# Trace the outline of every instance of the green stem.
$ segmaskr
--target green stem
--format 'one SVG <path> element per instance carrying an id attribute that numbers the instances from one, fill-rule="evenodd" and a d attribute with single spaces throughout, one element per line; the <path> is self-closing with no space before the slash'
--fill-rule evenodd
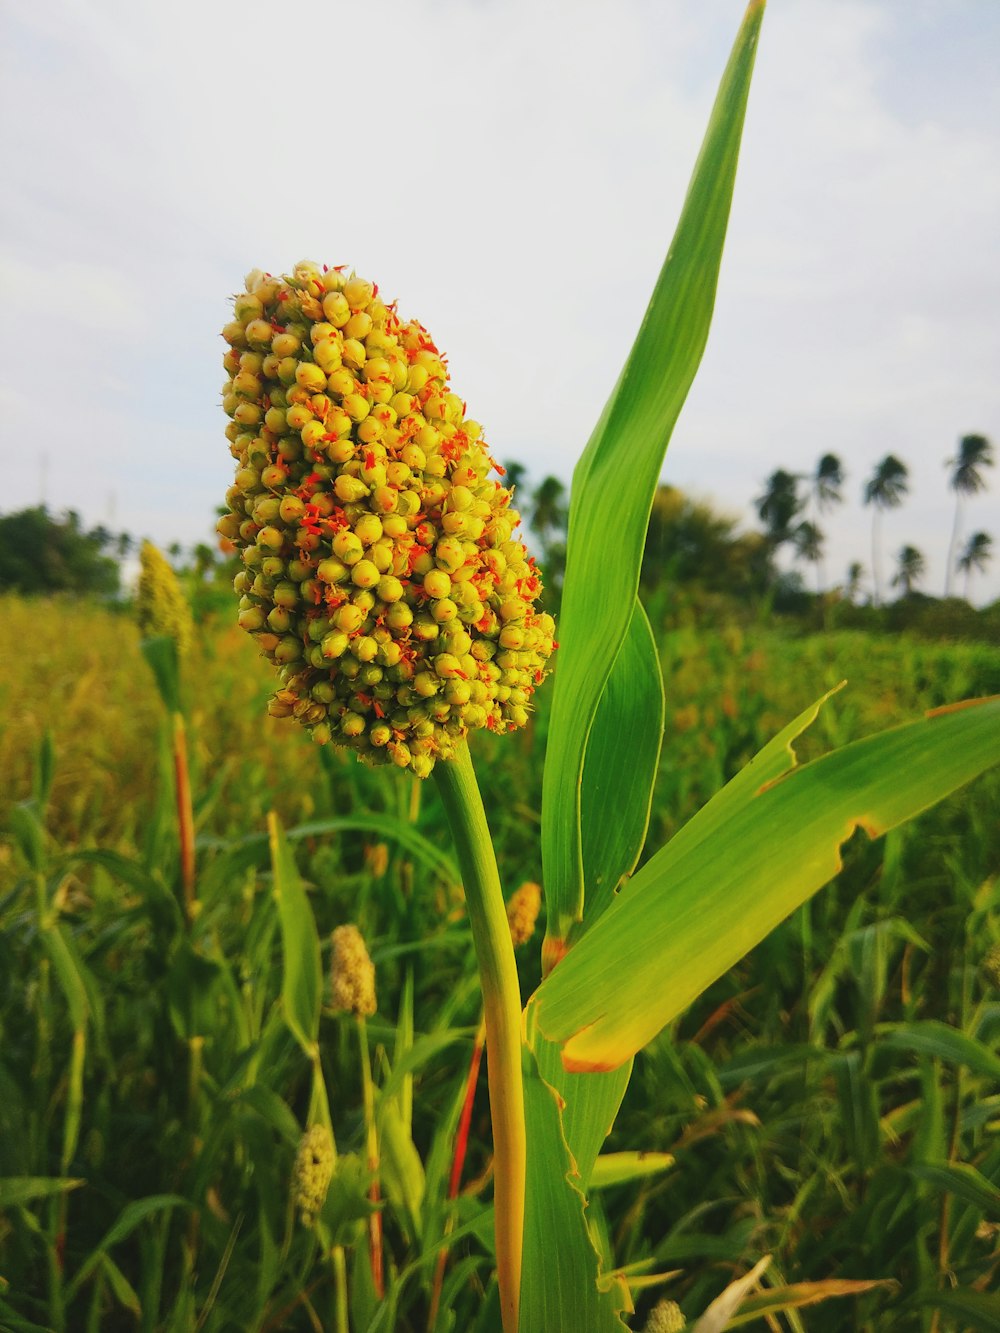
<path id="1" fill-rule="evenodd" d="M 462 741 L 451 760 L 436 763 L 434 773 L 450 825 L 460 865 L 483 994 L 488 1062 L 488 1082 L 494 1146 L 494 1200 L 497 1270 L 504 1333 L 517 1333 L 525 1198 L 526 1140 L 521 1062 L 521 1000 L 509 926 L 494 852 L 468 746 Z"/>
<path id="2" fill-rule="evenodd" d="M 356 1019 L 359 1038 L 364 1110 L 366 1129 L 367 1165 L 372 1178 L 369 1190 L 369 1199 L 375 1206 L 380 1201 L 378 1137 L 375 1120 L 374 1091 L 371 1070 L 365 1015 L 359 1014 Z M 368 1222 L 370 1263 L 374 1290 L 379 1302 L 385 1298 L 381 1213 L 376 1209 L 369 1214 Z"/>
<path id="3" fill-rule="evenodd" d="M 345 1250 L 342 1245 L 334 1245 L 331 1250 L 331 1259 L 334 1276 L 335 1294 L 335 1327 L 336 1333 L 349 1333 L 349 1318 L 347 1272 Z"/>
<path id="4" fill-rule="evenodd" d="M 174 712 L 172 720 L 172 746 L 176 789 L 183 900 L 185 919 L 190 927 L 197 911 L 195 893 L 195 834 L 185 724 L 181 712 Z"/>

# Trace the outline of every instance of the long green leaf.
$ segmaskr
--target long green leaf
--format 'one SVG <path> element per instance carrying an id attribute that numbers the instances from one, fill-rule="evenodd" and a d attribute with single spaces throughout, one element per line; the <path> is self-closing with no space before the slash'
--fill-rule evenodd
<path id="1" fill-rule="evenodd" d="M 950 1193 L 970 1204 L 991 1218 L 1000 1218 L 1000 1190 L 985 1176 L 970 1164 L 941 1161 L 910 1166 L 911 1173 L 933 1185 L 938 1191 Z"/>
<path id="2" fill-rule="evenodd" d="M 949 1065 L 964 1066 L 984 1077 L 1000 1081 L 1000 1056 L 981 1042 L 961 1031 L 937 1020 L 916 1020 L 894 1025 L 884 1036 L 879 1029 L 879 1046 L 938 1058 Z"/>
<path id="3" fill-rule="evenodd" d="M 314 917 L 289 847 L 275 815 L 270 814 L 268 821 L 273 877 L 273 889 L 278 911 L 283 953 L 282 988 L 282 1009 L 286 1023 L 305 1053 L 311 1057 L 315 1053 L 320 1021 L 322 978 L 320 946 Z"/>
<path id="4" fill-rule="evenodd" d="M 571 1070 L 608 1070 L 628 1059 L 698 995 L 840 869 L 840 846 L 860 827 L 873 838 L 907 820 L 1000 761 L 1000 698 L 957 706 L 844 747 L 768 783 L 702 842 L 675 839 L 637 873 L 606 913 L 547 978 L 534 996 L 540 1029 L 550 1039 L 564 1043 L 563 1062 Z"/>
<path id="5" fill-rule="evenodd" d="M 84 965 L 71 942 L 71 937 L 57 921 L 43 924 L 42 937 L 45 949 L 51 960 L 69 1009 L 71 1024 L 76 1031 L 84 1029 L 91 1014 L 90 998 L 82 973 Z"/>
<path id="6" fill-rule="evenodd" d="M 919 1305 L 935 1308 L 960 1318 L 963 1330 L 982 1330 L 986 1333 L 1000 1333 L 1000 1294 L 990 1293 L 964 1288 L 945 1288 L 939 1291 L 918 1294 L 917 1301 Z"/>
<path id="7" fill-rule="evenodd" d="M 589 1333 L 623 1333 L 619 1313 L 627 1307 L 627 1293 L 618 1281 L 600 1277 L 600 1260 L 586 1221 L 584 1196 L 562 1129 L 558 1096 L 540 1075 L 533 1054 L 526 1047 L 524 1067 L 525 1111 L 528 1149 L 526 1186 L 525 1239 L 520 1296 L 519 1333 L 556 1333 L 585 1330 Z"/>
<path id="8" fill-rule="evenodd" d="M 77 1271 L 66 1290 L 66 1298 L 68 1304 L 102 1262 L 105 1253 L 130 1235 L 146 1219 L 158 1213 L 178 1207 L 190 1207 L 188 1201 L 181 1196 L 168 1194 L 150 1196 L 133 1201 L 125 1206 L 116 1221 Z"/>
<path id="9" fill-rule="evenodd" d="M 663 732 L 664 698 L 658 652 L 647 616 L 637 600 L 629 628 L 600 701 L 586 751 L 581 796 L 583 866 L 586 889 L 585 918 L 588 925 L 608 907 L 621 880 L 635 869 L 645 839 Z"/>
<path id="10" fill-rule="evenodd" d="M 733 1329 L 787 1311 L 813 1305 L 832 1298 L 855 1296 L 880 1288 L 892 1290 L 899 1286 L 895 1279 L 864 1279 L 860 1280 L 829 1278 L 811 1282 L 803 1282 L 774 1288 L 748 1297 L 741 1302 L 738 1314 L 728 1320 L 727 1329 Z"/>
<path id="11" fill-rule="evenodd" d="M 0 1210 L 32 1202 L 37 1199 L 47 1198 L 79 1187 L 86 1183 L 83 1179 L 58 1177 L 0 1177 Z"/>
<path id="12" fill-rule="evenodd" d="M 711 319 L 734 182 L 743 122 L 764 0 L 751 0 L 720 88 L 678 225 L 631 353 L 574 474 L 560 631 L 561 648 L 549 735 L 543 794 L 543 857 L 548 916 L 548 957 L 557 956 L 573 922 L 581 918 L 584 896 L 580 825 L 580 787 L 586 747 L 598 705 L 632 616 L 649 513 L 666 446 L 701 359 Z"/>
<path id="13" fill-rule="evenodd" d="M 401 1225 L 413 1235 L 419 1238 L 423 1229 L 423 1202 L 426 1185 L 423 1164 L 395 1099 L 381 1099 L 378 1112 L 379 1139 L 381 1146 L 381 1176 L 386 1196 L 396 1211 Z"/>
<path id="14" fill-rule="evenodd" d="M 181 711 L 180 694 L 180 664 L 176 640 L 167 634 L 141 640 L 141 651 L 152 671 L 163 703 L 168 712 L 175 713 Z"/>

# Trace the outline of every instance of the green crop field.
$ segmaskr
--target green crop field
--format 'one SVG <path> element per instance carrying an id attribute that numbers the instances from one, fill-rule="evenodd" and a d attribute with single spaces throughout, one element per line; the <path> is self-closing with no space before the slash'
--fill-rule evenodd
<path id="1" fill-rule="evenodd" d="M 354 1021 L 323 1000 L 318 1053 L 340 1156 L 326 1222 L 345 1250 L 354 1328 L 426 1329 L 442 1241 L 449 1247 L 435 1328 L 493 1328 L 489 1122 L 484 1086 L 475 1098 L 460 1193 L 448 1202 L 453 1145 L 479 1022 L 478 985 L 459 877 L 436 789 L 392 768 L 370 769 L 333 747 L 310 746 L 294 724 L 264 716 L 271 674 L 247 637 L 219 618 L 201 625 L 184 682 L 197 838 L 197 910 L 189 926 L 180 907 L 177 822 L 168 726 L 131 620 L 84 604 L 0 601 L 5 657 L 0 676 L 0 801 L 0 1324 L 11 1329 L 320 1329 L 332 1326 L 333 1268 L 293 1205 L 296 1154 L 313 1096 L 310 1065 L 283 1019 L 283 936 L 266 834 L 269 811 L 285 825 L 327 961 L 331 931 L 349 921 L 360 928 L 375 964 L 378 1010 L 366 1022 L 379 1133 L 382 1242 L 395 1300 L 390 1322 L 378 1324 L 368 1254 L 365 1083 Z M 1000 774 L 995 770 L 879 843 L 855 834 L 838 879 L 790 917 L 642 1051 L 606 1152 L 650 1152 L 648 1175 L 612 1156 L 598 1172 L 587 1214 L 595 1242 L 629 1278 L 638 1317 L 664 1294 L 695 1313 L 764 1254 L 773 1256 L 760 1293 L 743 1308 L 763 1329 L 995 1328 L 968 1292 L 988 1297 L 1000 1268 L 1000 977 L 987 956 L 1000 939 Z M 658 848 L 798 710 L 844 677 L 849 680 L 800 747 L 801 758 L 944 703 L 1000 690 L 1000 654 L 990 647 L 931 645 L 851 633 L 798 638 L 767 629 L 667 632 L 660 645 L 667 692 L 665 736 L 647 846 Z M 484 733 L 474 750 L 506 892 L 541 877 L 537 833 L 547 697 L 530 730 L 502 741 Z M 541 927 L 517 955 L 524 996 L 539 983 Z M 813 1302 L 845 1280 L 880 1284 L 795 1311 L 794 1292 Z M 951 1307 L 922 1305 L 942 1273 L 958 1292 Z"/>

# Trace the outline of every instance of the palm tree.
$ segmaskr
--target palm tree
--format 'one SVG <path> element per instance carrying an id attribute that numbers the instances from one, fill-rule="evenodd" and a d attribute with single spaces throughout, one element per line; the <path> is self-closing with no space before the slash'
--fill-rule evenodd
<path id="1" fill-rule="evenodd" d="M 774 548 L 791 539 L 793 534 L 792 525 L 802 506 L 798 491 L 798 477 L 782 469 L 773 472 L 765 484 L 765 493 L 755 501 L 759 517 L 766 527 L 769 539 Z"/>
<path id="2" fill-rule="evenodd" d="M 850 564 L 848 568 L 845 590 L 846 599 L 853 604 L 858 596 L 864 576 L 864 567 L 860 562 L 856 561 Z"/>
<path id="3" fill-rule="evenodd" d="M 508 461 L 505 465 L 504 485 L 515 492 L 520 490 L 524 485 L 528 470 L 524 464 L 514 461 Z"/>
<path id="4" fill-rule="evenodd" d="M 549 592 L 558 595 L 561 588 L 562 576 L 565 566 L 568 508 L 565 484 L 558 478 L 548 474 L 531 494 L 530 526 L 537 537 L 541 547 L 541 562 Z"/>
<path id="5" fill-rule="evenodd" d="M 831 453 L 826 453 L 820 459 L 810 479 L 812 496 L 820 513 L 824 513 L 833 506 L 843 502 L 842 488 L 845 478 L 843 467 L 838 457 Z"/>
<path id="6" fill-rule="evenodd" d="M 566 490 L 564 483 L 557 477 L 550 475 L 545 477 L 531 495 L 532 508 L 529 523 L 544 548 L 549 546 L 552 534 L 564 533 L 567 519 Z"/>
<path id="7" fill-rule="evenodd" d="M 873 506 L 872 549 L 872 563 L 874 583 L 874 603 L 877 607 L 880 602 L 879 517 L 883 510 L 898 507 L 908 490 L 908 468 L 891 453 L 879 463 L 863 491 L 863 504 Z"/>
<path id="8" fill-rule="evenodd" d="M 820 593 L 820 564 L 823 552 L 824 535 L 817 525 L 807 520 L 797 526 L 792 537 L 796 558 L 815 564 L 817 573 L 817 593 Z"/>
<path id="9" fill-rule="evenodd" d="M 892 586 L 898 586 L 902 588 L 902 596 L 907 597 L 912 594 L 914 584 L 924 577 L 926 569 L 926 562 L 922 553 L 916 548 L 910 545 L 904 545 L 897 556 L 897 571 L 892 580 Z"/>
<path id="10" fill-rule="evenodd" d="M 955 514 L 949 547 L 946 571 L 945 596 L 949 596 L 951 576 L 954 565 L 954 553 L 959 530 L 961 500 L 965 496 L 975 494 L 987 486 L 982 474 L 982 469 L 994 465 L 992 446 L 986 436 L 971 434 L 961 437 L 958 453 L 955 458 L 947 460 L 946 466 L 951 469 L 949 484 L 956 494 Z"/>
<path id="11" fill-rule="evenodd" d="M 968 588 L 970 572 L 974 569 L 979 572 L 985 572 L 986 567 L 992 558 L 992 539 L 989 534 L 980 531 L 973 534 L 969 539 L 957 563 L 958 570 L 964 574 L 963 598 L 968 602 Z"/>

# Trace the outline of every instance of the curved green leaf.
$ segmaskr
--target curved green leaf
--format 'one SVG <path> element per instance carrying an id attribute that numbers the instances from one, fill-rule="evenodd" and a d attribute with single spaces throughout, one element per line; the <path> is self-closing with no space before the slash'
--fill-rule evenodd
<path id="1" fill-rule="evenodd" d="M 959 705 L 852 744 L 770 781 L 719 825 L 706 818 L 714 836 L 696 842 L 681 833 L 638 872 L 600 920 L 567 955 L 536 992 L 539 1028 L 548 1038 L 563 1043 L 562 1061 L 571 1070 L 608 1070 L 622 1063 L 840 869 L 840 847 L 858 827 L 874 838 L 924 810 L 1000 760 L 1000 702 L 1000 698 Z"/>
<path id="2" fill-rule="evenodd" d="M 144 1197 L 126 1204 L 118 1218 L 97 1246 L 79 1268 L 66 1289 L 66 1298 L 68 1304 L 102 1262 L 105 1253 L 130 1235 L 146 1219 L 159 1213 L 178 1207 L 186 1208 L 191 1206 L 185 1198 L 170 1193 Z"/>
<path id="3" fill-rule="evenodd" d="M 277 906 L 282 942 L 283 963 L 282 982 L 282 1009 L 286 1023 L 305 1053 L 312 1058 L 315 1052 L 320 1020 L 322 979 L 320 946 L 313 913 L 299 876 L 295 862 L 276 816 L 272 813 L 268 818 L 273 877 L 273 891 Z"/>
<path id="4" fill-rule="evenodd" d="M 608 907 L 621 880 L 635 869 L 646 835 L 663 731 L 664 697 L 658 652 L 649 622 L 640 602 L 636 601 L 626 637 L 600 700 L 587 748 L 581 789 L 582 851 L 586 889 L 585 920 L 588 926 Z"/>
<path id="5" fill-rule="evenodd" d="M 997 1333 L 1000 1328 L 1000 1294 L 990 1293 L 967 1288 L 944 1288 L 939 1291 L 919 1293 L 915 1300 L 918 1305 L 935 1308 L 960 1318 L 966 1330 L 981 1330 L 985 1333 Z"/>
<path id="6" fill-rule="evenodd" d="M 970 1204 L 990 1218 L 1000 1218 L 1000 1189 L 977 1169 L 968 1163 L 940 1161 L 913 1165 L 909 1168 L 912 1174 L 934 1186 L 938 1191 L 950 1193 Z"/>
<path id="7" fill-rule="evenodd" d="M 1000 1081 L 1000 1056 L 978 1040 L 959 1030 L 937 1020 L 916 1020 L 893 1025 L 884 1035 L 879 1029 L 879 1046 L 937 1058 L 950 1065 L 964 1066 L 985 1077 Z"/>
<path id="8" fill-rule="evenodd" d="M 28 1203 L 34 1200 L 46 1198 L 78 1188 L 86 1183 L 82 1178 L 51 1177 L 0 1177 L 0 1210 Z"/>
<path id="9" fill-rule="evenodd" d="M 679 223 L 631 353 L 574 474 L 560 630 L 561 649 L 549 733 L 543 792 L 543 859 L 551 958 L 575 921 L 581 918 L 584 898 L 580 824 L 580 791 L 586 746 L 599 703 L 632 616 L 649 513 L 666 446 L 701 359 L 711 319 L 734 182 L 744 116 L 764 2 L 752 0 L 722 80 Z"/>

